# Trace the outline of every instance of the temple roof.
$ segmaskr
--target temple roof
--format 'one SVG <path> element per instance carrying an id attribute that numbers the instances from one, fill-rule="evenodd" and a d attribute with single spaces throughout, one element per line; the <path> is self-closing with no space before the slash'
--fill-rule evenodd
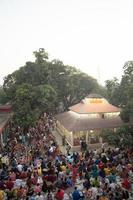
<path id="1" fill-rule="evenodd" d="M 117 116 L 110 118 L 103 118 L 105 119 L 99 118 L 89 118 L 89 116 L 84 114 L 81 115 L 72 111 L 67 111 L 69 112 L 66 112 L 56 115 L 56 119 L 69 131 L 83 131 L 97 129 L 112 128 L 116 128 L 122 126 L 124 124 L 120 117 L 118 116 Z"/>
<path id="2" fill-rule="evenodd" d="M 12 111 L 12 106 L 10 104 L 6 104 L 4 105 L 0 105 L 0 114 L 1 112 L 4 113 L 8 113 Z"/>
<path id="3" fill-rule="evenodd" d="M 13 114 L 11 105 L 7 104 L 5 105 L 0 105 L 0 134 L 1 134 L 3 130 L 7 123 L 10 119 Z"/>
<path id="4" fill-rule="evenodd" d="M 69 131 L 84 131 L 94 129 L 103 129 L 119 127 L 123 125 L 124 123 L 121 119 L 119 115 L 119 113 L 121 110 L 121 109 L 111 104 L 104 98 L 100 95 L 95 94 L 91 94 L 89 95 L 79 103 L 75 105 L 70 107 L 70 111 L 66 112 L 56 115 L 56 119 Z M 118 113 L 115 115 L 112 116 L 114 117 L 105 117 L 104 119 L 101 117 L 94 117 L 90 114 L 103 114 L 106 113 Z"/>
<path id="5" fill-rule="evenodd" d="M 81 114 L 85 114 L 100 113 L 105 113 L 120 112 L 121 110 L 121 109 L 115 106 L 114 106 L 111 104 L 104 98 L 100 95 L 95 94 L 91 94 L 89 95 L 79 103 L 75 105 L 70 107 L 69 109 L 74 112 Z"/>

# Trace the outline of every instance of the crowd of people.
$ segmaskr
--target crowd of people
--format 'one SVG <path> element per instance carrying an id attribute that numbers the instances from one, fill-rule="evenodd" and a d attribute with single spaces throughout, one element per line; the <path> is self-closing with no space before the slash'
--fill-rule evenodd
<path id="1" fill-rule="evenodd" d="M 133 200 L 132 192 L 133 188 L 133 148 L 128 149 L 120 148 L 110 149 L 112 148 L 94 150 L 90 150 L 87 148 L 81 148 L 82 152 L 73 152 L 69 149 L 65 155 L 60 151 L 60 147 L 52 133 L 56 126 L 56 123 L 52 115 L 44 113 L 40 118 L 34 127 L 30 127 L 28 130 L 24 130 L 20 127 L 16 127 L 12 124 L 10 124 L 10 133 L 7 142 L 2 150 L 0 154 L 0 200 L 67 200 L 79 200 L 83 199 L 90 200 L 123 200 L 128 199 Z"/>

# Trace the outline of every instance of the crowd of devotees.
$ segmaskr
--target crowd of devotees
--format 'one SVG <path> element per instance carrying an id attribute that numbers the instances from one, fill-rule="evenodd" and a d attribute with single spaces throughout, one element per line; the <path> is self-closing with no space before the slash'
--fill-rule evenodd
<path id="1" fill-rule="evenodd" d="M 56 128 L 56 122 L 52 115 L 44 113 L 40 118 L 34 127 L 31 127 L 26 131 L 12 123 L 9 124 L 10 133 L 8 137 L 7 142 L 1 149 L 0 156 L 0 200 L 75 200 L 124 200 L 128 199 L 133 200 L 133 148 L 103 148 L 90 150 L 88 145 L 86 148 L 81 148 L 81 151 L 75 152 L 70 149 L 68 144 L 64 144 L 67 150 L 66 153 L 61 152 L 61 149 L 57 139 L 53 134 L 53 132 Z"/>

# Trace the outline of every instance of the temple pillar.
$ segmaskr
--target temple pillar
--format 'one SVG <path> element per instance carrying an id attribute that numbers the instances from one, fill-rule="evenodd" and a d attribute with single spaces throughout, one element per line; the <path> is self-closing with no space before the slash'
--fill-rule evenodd
<path id="1" fill-rule="evenodd" d="M 71 144 L 73 147 L 74 143 L 74 138 L 73 134 L 75 133 L 71 132 Z"/>
<path id="2" fill-rule="evenodd" d="M 86 144 L 88 144 L 88 137 L 89 131 L 86 131 Z"/>
<path id="3" fill-rule="evenodd" d="M 100 137 L 99 135 L 99 141 L 102 145 L 103 141 L 102 137 Z"/>

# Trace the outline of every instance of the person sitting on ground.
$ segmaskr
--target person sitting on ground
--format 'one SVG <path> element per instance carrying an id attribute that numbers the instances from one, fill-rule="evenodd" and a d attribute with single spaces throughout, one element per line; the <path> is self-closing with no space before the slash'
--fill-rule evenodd
<path id="1" fill-rule="evenodd" d="M 78 187 L 75 187 L 73 192 L 72 195 L 73 200 L 79 200 L 80 198 L 80 193 L 78 189 L 76 188 Z"/>
<path id="2" fill-rule="evenodd" d="M 64 190 L 62 189 L 58 189 L 57 193 L 55 194 L 55 198 L 58 200 L 63 200 L 64 196 Z"/>

